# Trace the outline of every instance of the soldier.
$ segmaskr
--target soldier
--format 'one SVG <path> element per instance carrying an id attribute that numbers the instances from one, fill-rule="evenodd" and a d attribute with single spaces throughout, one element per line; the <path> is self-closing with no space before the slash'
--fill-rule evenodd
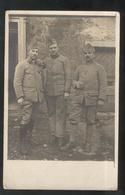
<path id="1" fill-rule="evenodd" d="M 84 113 L 84 117 L 86 121 L 86 141 L 85 152 L 87 152 L 87 154 L 94 154 L 97 152 L 99 140 L 96 127 L 96 118 L 97 106 L 100 105 L 104 105 L 104 102 L 106 98 L 106 87 L 107 83 L 106 78 L 106 73 L 102 65 L 98 64 L 94 61 L 95 51 L 94 46 L 93 48 L 91 44 L 86 44 L 83 53 L 85 57 L 85 64 L 82 65 L 77 67 L 75 72 L 74 75 L 72 84 L 71 101 L 71 109 L 69 118 L 70 122 L 70 130 L 69 143 L 68 143 L 61 149 L 66 149 L 70 148 L 75 147 L 75 136 L 77 132 L 78 126 L 78 124 L 80 121 L 81 114 Z"/>
<path id="2" fill-rule="evenodd" d="M 34 124 L 39 108 L 40 104 L 44 101 L 44 94 L 43 77 L 42 73 L 43 74 L 41 61 L 37 59 L 38 57 L 38 48 L 34 48 L 30 50 L 28 54 L 28 58 L 18 64 L 17 65 L 15 70 L 14 81 L 14 86 L 18 104 L 22 106 L 23 112 L 22 118 L 20 124 L 20 150 L 23 154 L 27 153 L 28 148 L 28 144 L 30 143 L 32 136 L 32 131 Z M 27 135 L 30 138 L 26 140 Z"/>
<path id="3" fill-rule="evenodd" d="M 51 138 L 50 142 L 52 143 L 56 143 L 57 141 L 59 148 L 63 143 L 64 132 L 65 120 L 65 100 L 69 95 L 71 83 L 71 69 L 68 58 L 64 56 L 59 53 L 59 49 L 57 43 L 55 39 L 51 39 L 49 43 L 49 50 L 50 56 L 45 59 L 46 71 L 46 93 L 48 109 L 49 117 L 49 121 L 51 132 Z"/>

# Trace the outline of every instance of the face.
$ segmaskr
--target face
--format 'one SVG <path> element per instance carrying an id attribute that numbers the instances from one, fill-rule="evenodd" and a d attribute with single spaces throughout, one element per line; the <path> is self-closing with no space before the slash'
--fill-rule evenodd
<path id="1" fill-rule="evenodd" d="M 37 59 L 38 55 L 38 49 L 37 48 L 35 49 L 36 48 L 32 49 L 29 51 L 29 57 L 33 60 Z"/>
<path id="2" fill-rule="evenodd" d="M 94 57 L 94 52 L 90 50 L 86 50 L 85 52 L 84 50 L 84 54 L 86 61 L 87 63 L 88 61 L 88 63 L 92 61 Z"/>
<path id="3" fill-rule="evenodd" d="M 49 51 L 51 56 L 56 56 L 58 53 L 58 48 L 57 44 L 54 44 L 49 46 Z"/>

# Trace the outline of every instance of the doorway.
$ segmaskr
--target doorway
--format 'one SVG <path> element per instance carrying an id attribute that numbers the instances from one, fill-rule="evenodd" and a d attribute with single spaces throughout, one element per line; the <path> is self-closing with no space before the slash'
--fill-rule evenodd
<path id="1" fill-rule="evenodd" d="M 11 103 L 15 102 L 16 99 L 14 90 L 13 86 L 13 82 L 15 67 L 18 62 L 18 22 L 10 22 L 9 25 L 9 76 L 8 74 L 9 78 L 9 103 Z"/>

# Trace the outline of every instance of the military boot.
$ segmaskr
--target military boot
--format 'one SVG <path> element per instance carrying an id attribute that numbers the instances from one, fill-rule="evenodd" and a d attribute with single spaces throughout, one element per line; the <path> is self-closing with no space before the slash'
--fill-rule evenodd
<path id="1" fill-rule="evenodd" d="M 28 141 L 31 148 L 32 145 L 36 145 L 36 141 L 33 136 L 34 123 L 32 119 L 28 125 Z"/>
<path id="2" fill-rule="evenodd" d="M 92 135 L 91 142 L 91 152 L 96 153 L 94 154 L 98 154 L 99 150 L 100 142 L 100 135 L 96 126 L 97 125 L 92 125 L 93 137 Z"/>
<path id="3" fill-rule="evenodd" d="M 61 147 L 61 151 L 62 150 L 72 149 L 76 147 L 76 138 L 77 126 L 78 128 L 77 124 L 70 124 L 70 129 L 69 140 L 67 144 Z"/>
<path id="4" fill-rule="evenodd" d="M 59 148 L 61 148 L 62 147 L 64 142 L 63 137 L 59 137 L 57 138 L 58 142 L 57 140 Z"/>
<path id="5" fill-rule="evenodd" d="M 22 154 L 29 154 L 31 150 L 32 146 L 31 148 L 32 144 L 32 124 L 31 123 L 27 123 L 29 124 L 21 125 L 20 132 L 20 148 L 21 146 L 20 150 Z"/>
<path id="6" fill-rule="evenodd" d="M 21 154 L 26 155 L 27 153 L 27 145 L 26 141 L 27 129 L 27 125 L 21 125 L 20 128 L 20 143 L 19 141 L 20 147 L 20 152 Z"/>
<path id="7" fill-rule="evenodd" d="M 51 145 L 55 145 L 57 142 L 57 137 L 55 135 L 51 135 L 50 139 L 50 143 Z"/>
<path id="8" fill-rule="evenodd" d="M 85 153 L 88 155 L 96 155 L 97 149 L 97 145 L 95 137 L 96 137 L 96 126 L 94 123 L 93 125 L 89 125 L 87 126 L 86 139 L 86 144 L 84 152 Z"/>

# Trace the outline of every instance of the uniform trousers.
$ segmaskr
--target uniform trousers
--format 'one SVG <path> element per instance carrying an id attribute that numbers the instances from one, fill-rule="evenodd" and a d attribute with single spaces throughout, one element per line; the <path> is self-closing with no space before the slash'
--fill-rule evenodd
<path id="1" fill-rule="evenodd" d="M 84 120 L 82 121 L 86 122 L 86 144 L 90 145 L 92 146 L 92 150 L 95 151 L 97 150 L 99 141 L 99 136 L 98 131 L 96 127 L 96 118 L 97 106 L 95 105 L 86 105 L 84 98 L 82 102 L 82 103 L 78 101 L 77 102 L 77 98 L 71 100 L 71 105 L 69 117 L 70 125 L 70 134 L 75 137 L 75 136 L 77 133 L 78 124 L 81 120 L 81 116 Z"/>
<path id="2" fill-rule="evenodd" d="M 23 106 L 22 105 L 23 112 L 22 119 L 20 124 L 22 125 L 26 125 L 30 123 L 32 121 L 36 122 L 37 118 L 38 119 L 41 107 L 40 108 L 40 103 L 38 102 L 24 101 Z"/>
<path id="3" fill-rule="evenodd" d="M 49 115 L 49 123 L 51 131 L 51 135 L 53 136 L 53 135 L 57 137 L 63 137 L 64 135 L 65 118 L 66 114 L 65 105 L 64 95 L 60 95 L 56 96 L 47 96 L 48 113 Z"/>

